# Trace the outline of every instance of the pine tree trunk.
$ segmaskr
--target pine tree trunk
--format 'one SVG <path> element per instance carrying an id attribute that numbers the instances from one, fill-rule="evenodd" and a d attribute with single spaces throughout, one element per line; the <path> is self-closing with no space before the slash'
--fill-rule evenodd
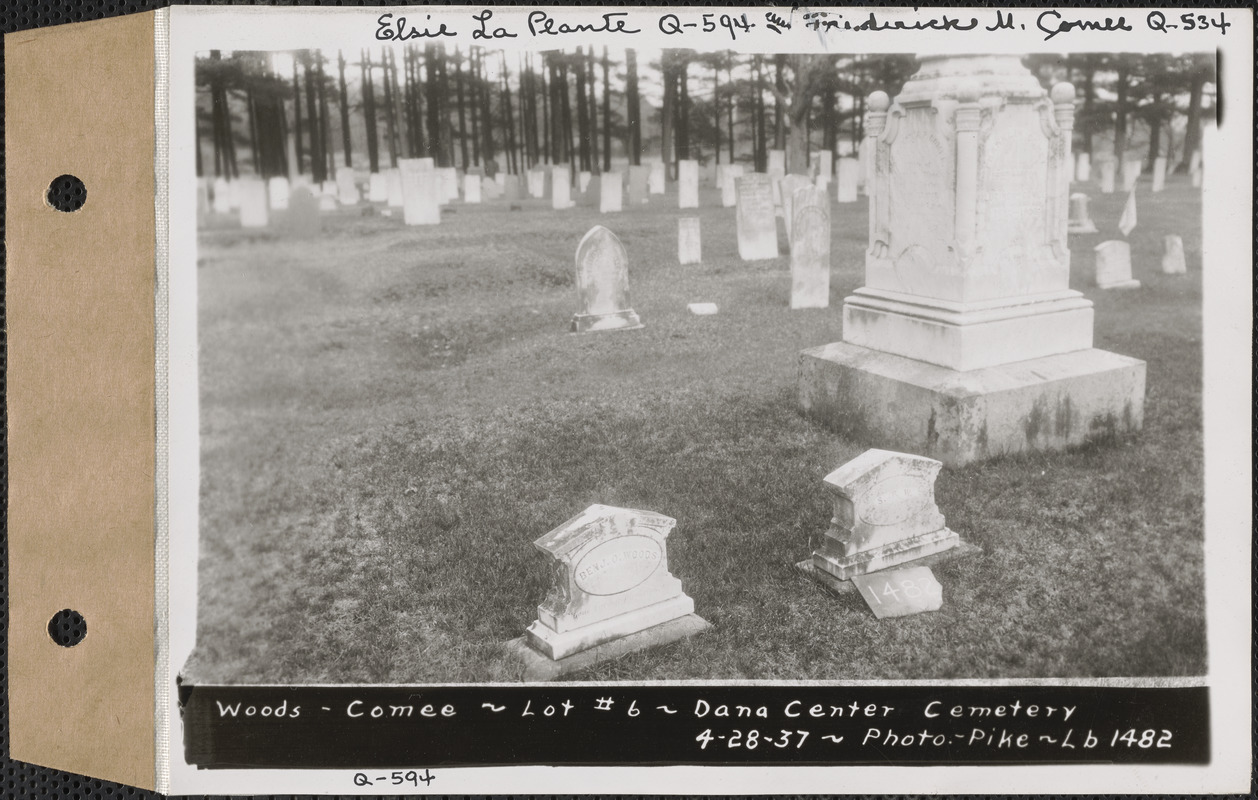
<path id="1" fill-rule="evenodd" d="M 304 172 L 304 164 L 302 100 L 302 94 L 298 76 L 298 68 L 297 59 L 294 57 L 292 83 L 293 81 L 294 131 L 296 167 L 299 174 Z M 312 108 L 309 116 L 313 116 Z"/>
<path id="2" fill-rule="evenodd" d="M 610 78 L 610 62 L 608 52 L 608 48 L 604 45 L 602 59 L 603 85 L 602 107 L 603 123 L 602 133 L 603 149 L 603 172 L 611 171 L 611 124 L 610 107 L 611 101 Z"/>
<path id="3" fill-rule="evenodd" d="M 338 49 L 339 93 L 339 107 L 343 145 L 344 161 L 345 166 L 352 167 L 352 158 L 351 133 L 349 121 L 349 113 L 347 87 L 345 76 L 346 62 L 342 52 Z"/>
<path id="4" fill-rule="evenodd" d="M 584 62 L 584 52 L 582 47 L 578 47 L 576 53 L 576 60 L 574 64 L 576 76 L 578 131 L 578 142 L 579 170 L 589 171 L 591 158 L 589 143 L 590 137 L 589 112 L 586 91 L 586 78 Z"/>
<path id="5" fill-rule="evenodd" d="M 425 48 L 426 87 L 427 91 L 426 108 L 428 135 L 428 143 L 427 155 L 435 160 L 440 157 L 441 147 L 440 108 L 440 88 L 435 45 L 427 44 Z"/>
<path id="6" fill-rule="evenodd" d="M 637 68 L 636 51 L 631 48 L 626 50 L 627 73 L 626 84 L 626 91 L 628 126 L 628 141 L 627 146 L 630 163 L 635 166 L 641 164 L 641 152 L 642 148 L 641 135 L 640 103 Z"/>
<path id="7" fill-rule="evenodd" d="M 370 54 L 365 50 L 360 53 L 360 65 L 362 77 L 362 104 L 366 127 L 369 169 L 372 174 L 378 172 L 379 166 L 379 159 L 376 106 L 374 95 L 373 66 L 370 59 Z"/>
<path id="8" fill-rule="evenodd" d="M 318 168 L 316 169 L 312 159 L 312 179 L 318 183 L 322 183 L 334 172 L 335 162 L 330 143 L 330 127 L 326 91 L 326 77 L 324 71 L 324 59 L 320 50 L 315 55 L 317 68 L 316 72 L 318 107 L 318 151 L 320 155 Z"/>

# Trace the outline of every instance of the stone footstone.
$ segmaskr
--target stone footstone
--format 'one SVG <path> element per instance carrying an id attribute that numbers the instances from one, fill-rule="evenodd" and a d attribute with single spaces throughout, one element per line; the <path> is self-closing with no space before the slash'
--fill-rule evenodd
<path id="1" fill-rule="evenodd" d="M 1140 287 L 1140 282 L 1132 278 L 1130 247 L 1128 242 L 1120 240 L 1111 240 L 1099 244 L 1095 247 L 1094 284 L 1100 289 L 1132 289 Z"/>
<path id="2" fill-rule="evenodd" d="M 862 442 L 928 456 L 949 465 L 959 465 L 1004 454 L 1065 448 L 1138 432 L 1142 426 L 1146 370 L 1144 361 L 1096 349 L 1081 350 L 963 372 L 841 341 L 801 351 L 799 369 L 799 399 L 803 413 L 832 430 Z"/>
<path id="3" fill-rule="evenodd" d="M 1088 195 L 1083 193 L 1072 193 L 1069 197 L 1069 217 L 1067 223 L 1067 232 L 1074 234 L 1084 234 L 1099 232 L 1094 223 L 1090 218 L 1088 207 L 1089 199 Z"/>
<path id="4" fill-rule="evenodd" d="M 1164 237 L 1165 252 L 1161 261 L 1161 270 L 1163 274 L 1183 274 L 1187 272 L 1182 238 L 1178 235 L 1169 234 Z"/>
<path id="5" fill-rule="evenodd" d="M 858 592 L 858 586 L 850 579 L 839 579 L 829 573 L 819 569 L 814 564 L 811 557 L 796 563 L 795 566 L 800 572 L 829 590 L 840 595 Z M 953 546 L 945 550 L 916 558 L 912 562 L 913 566 L 932 567 L 982 553 L 983 549 L 958 538 Z M 883 570 L 875 570 L 865 575 L 876 575 Z"/>
<path id="6" fill-rule="evenodd" d="M 524 681 L 548 681 L 647 649 L 664 646 L 702 633 L 710 628 L 711 624 L 698 615 L 689 614 L 560 659 L 551 659 L 530 647 L 527 642 L 527 637 L 519 637 L 506 643 L 506 651 L 524 666 Z"/>

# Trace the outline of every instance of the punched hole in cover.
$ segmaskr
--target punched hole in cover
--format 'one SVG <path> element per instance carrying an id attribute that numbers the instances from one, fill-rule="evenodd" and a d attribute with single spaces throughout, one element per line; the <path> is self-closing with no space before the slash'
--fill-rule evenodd
<path id="1" fill-rule="evenodd" d="M 53 641 L 60 646 L 69 648 L 75 646 L 85 638 L 87 631 L 86 619 L 77 611 L 70 609 L 63 609 L 52 616 L 48 624 L 48 632 Z"/>
<path id="2" fill-rule="evenodd" d="M 79 210 L 86 202 L 86 188 L 82 180 L 72 175 L 64 174 L 54 179 L 50 184 L 46 193 L 46 200 L 49 205 L 57 210 L 64 212 L 73 212 Z"/>

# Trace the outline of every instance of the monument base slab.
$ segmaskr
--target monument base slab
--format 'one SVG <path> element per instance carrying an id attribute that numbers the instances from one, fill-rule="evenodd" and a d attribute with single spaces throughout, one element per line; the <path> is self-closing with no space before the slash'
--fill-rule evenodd
<path id="1" fill-rule="evenodd" d="M 795 568 L 828 589 L 838 594 L 845 594 L 858 591 L 857 586 L 849 579 L 840 579 L 817 568 L 811 557 L 796 563 Z M 904 566 L 916 566 L 933 567 L 939 564 L 982 553 L 982 548 L 959 539 L 954 546 L 944 551 L 921 557 Z"/>
<path id="2" fill-rule="evenodd" d="M 798 395 L 803 413 L 831 429 L 875 447 L 914 453 L 955 465 L 1023 451 L 1056 450 L 1139 431 L 1142 425 L 1146 366 L 1143 361 L 1092 348 L 963 372 L 843 342 L 836 342 L 800 352 Z"/>
<path id="3" fill-rule="evenodd" d="M 570 333 L 584 333 L 611 330 L 630 330 L 643 328 L 644 326 L 637 314 L 631 309 L 604 314 L 574 314 L 570 329 Z"/>
<path id="4" fill-rule="evenodd" d="M 1105 290 L 1120 289 L 1136 289 L 1140 288 L 1141 284 L 1139 280 L 1132 279 L 1113 283 L 1108 283 L 1104 284 L 1098 283 L 1096 287 Z"/>
<path id="5" fill-rule="evenodd" d="M 913 562 L 920 558 L 942 552 L 956 546 L 960 540 L 956 533 L 945 527 L 933 532 L 888 543 L 884 545 L 844 556 L 818 551 L 814 552 L 812 558 L 815 567 L 841 580 L 847 580 L 856 575 L 862 575 Z"/>
<path id="6" fill-rule="evenodd" d="M 695 604 L 689 596 L 682 594 L 675 597 L 589 624 L 563 632 L 556 631 L 539 621 L 534 621 L 528 628 L 525 635 L 530 645 L 552 659 L 561 659 L 603 644 L 693 613 Z"/>
<path id="7" fill-rule="evenodd" d="M 559 659 L 553 659 L 539 652 L 529 645 L 527 636 L 518 637 L 506 643 L 506 651 L 524 666 L 524 681 L 547 681 L 646 649 L 666 645 L 702 633 L 712 626 L 699 615 L 691 613 Z"/>
<path id="8" fill-rule="evenodd" d="M 1083 222 L 1073 221 L 1068 223 L 1067 230 L 1067 234 L 1086 234 L 1099 233 L 1098 229 L 1092 221 L 1088 220 Z"/>

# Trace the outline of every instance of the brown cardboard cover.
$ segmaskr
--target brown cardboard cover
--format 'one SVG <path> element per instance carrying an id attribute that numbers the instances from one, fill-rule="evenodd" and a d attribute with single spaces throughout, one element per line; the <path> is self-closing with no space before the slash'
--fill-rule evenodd
<path id="1" fill-rule="evenodd" d="M 9 636 L 10 757 L 146 788 L 154 787 L 154 273 L 154 17 L 152 13 L 6 35 L 5 40 L 6 117 L 10 632 Z M 80 177 L 87 189 L 86 204 L 73 214 L 57 211 L 44 201 L 50 181 L 65 172 Z M 63 607 L 79 611 L 87 621 L 87 638 L 71 649 L 55 644 L 46 630 L 50 618 Z"/>

